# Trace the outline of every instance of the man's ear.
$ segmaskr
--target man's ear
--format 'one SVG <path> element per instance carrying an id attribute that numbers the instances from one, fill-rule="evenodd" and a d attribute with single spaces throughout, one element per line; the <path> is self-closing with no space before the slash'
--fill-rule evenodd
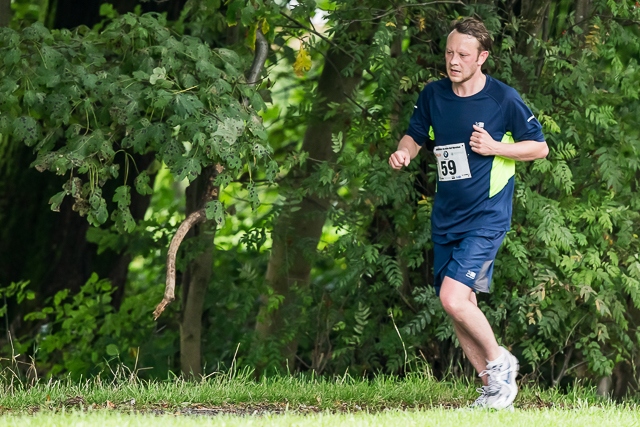
<path id="1" fill-rule="evenodd" d="M 483 65 L 489 55 L 489 52 L 487 51 L 482 51 L 478 56 L 478 65 Z"/>

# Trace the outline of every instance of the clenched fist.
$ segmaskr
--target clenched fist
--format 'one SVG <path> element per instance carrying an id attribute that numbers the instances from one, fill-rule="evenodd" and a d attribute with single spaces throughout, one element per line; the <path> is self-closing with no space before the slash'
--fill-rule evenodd
<path id="1" fill-rule="evenodd" d="M 473 125 L 474 132 L 472 133 L 469 144 L 472 151 L 484 156 L 495 155 L 497 154 L 496 148 L 500 147 L 499 142 L 495 141 L 485 129 L 476 125 Z"/>
<path id="2" fill-rule="evenodd" d="M 392 168 L 396 169 L 400 169 L 404 166 L 408 166 L 411 160 L 411 157 L 407 149 L 402 148 L 391 154 L 389 159 L 389 163 Z"/>

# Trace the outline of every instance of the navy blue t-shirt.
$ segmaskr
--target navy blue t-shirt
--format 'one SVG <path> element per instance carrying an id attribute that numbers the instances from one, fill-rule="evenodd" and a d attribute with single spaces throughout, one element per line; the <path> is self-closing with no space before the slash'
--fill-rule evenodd
<path id="1" fill-rule="evenodd" d="M 412 137 L 417 144 L 433 149 L 437 159 L 439 171 L 436 194 L 432 214 L 432 234 L 465 233 L 480 229 L 505 231 L 510 228 L 515 169 L 515 161 L 499 156 L 483 156 L 472 151 L 469 144 L 474 124 L 479 123 L 491 136 L 494 140 L 509 143 L 526 140 L 545 141 L 541 125 L 513 88 L 487 75 L 484 88 L 478 93 L 468 97 L 459 97 L 453 92 L 451 81 L 447 78 L 430 83 L 421 92 L 406 134 Z M 468 162 L 468 174 L 465 170 L 464 157 Z"/>

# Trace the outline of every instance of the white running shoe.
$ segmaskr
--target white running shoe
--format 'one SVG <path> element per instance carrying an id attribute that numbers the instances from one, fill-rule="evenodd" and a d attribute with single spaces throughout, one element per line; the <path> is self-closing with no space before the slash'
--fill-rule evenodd
<path id="1" fill-rule="evenodd" d="M 480 373 L 480 376 L 488 375 L 488 385 L 482 387 L 482 395 L 475 401 L 478 402 L 477 407 L 491 408 L 500 410 L 509 408 L 517 396 L 518 390 L 516 382 L 519 367 L 518 360 L 506 349 L 502 347 L 504 357 L 498 362 L 488 364 L 486 370 Z M 480 406 L 481 402 L 485 405 Z"/>
<path id="2" fill-rule="evenodd" d="M 477 388 L 476 391 L 481 394 L 480 395 L 470 406 L 469 408 L 474 409 L 483 409 L 487 408 L 488 388 L 489 390 L 488 386 L 482 386 L 481 388 Z"/>

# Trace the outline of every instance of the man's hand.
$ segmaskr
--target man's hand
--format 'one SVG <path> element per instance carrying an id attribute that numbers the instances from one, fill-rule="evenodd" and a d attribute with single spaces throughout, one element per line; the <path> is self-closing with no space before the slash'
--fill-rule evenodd
<path id="1" fill-rule="evenodd" d="M 500 147 L 495 145 L 502 143 L 495 141 L 485 129 L 475 125 L 473 125 L 474 132 L 472 134 L 470 140 L 470 144 L 471 150 L 478 154 L 485 156 L 492 155 L 497 155 L 497 149 Z"/>
<path id="2" fill-rule="evenodd" d="M 547 143 L 543 141 L 541 142 L 530 140 L 519 141 L 511 144 L 502 143 L 494 140 L 485 129 L 474 125 L 474 131 L 471 136 L 470 141 L 471 150 L 483 156 L 500 156 L 519 161 L 530 161 L 546 157 L 549 151 Z"/>
<path id="3" fill-rule="evenodd" d="M 405 148 L 401 148 L 395 152 L 390 156 L 389 161 L 390 166 L 395 169 L 400 169 L 404 166 L 408 166 L 411 160 L 410 152 Z"/>

